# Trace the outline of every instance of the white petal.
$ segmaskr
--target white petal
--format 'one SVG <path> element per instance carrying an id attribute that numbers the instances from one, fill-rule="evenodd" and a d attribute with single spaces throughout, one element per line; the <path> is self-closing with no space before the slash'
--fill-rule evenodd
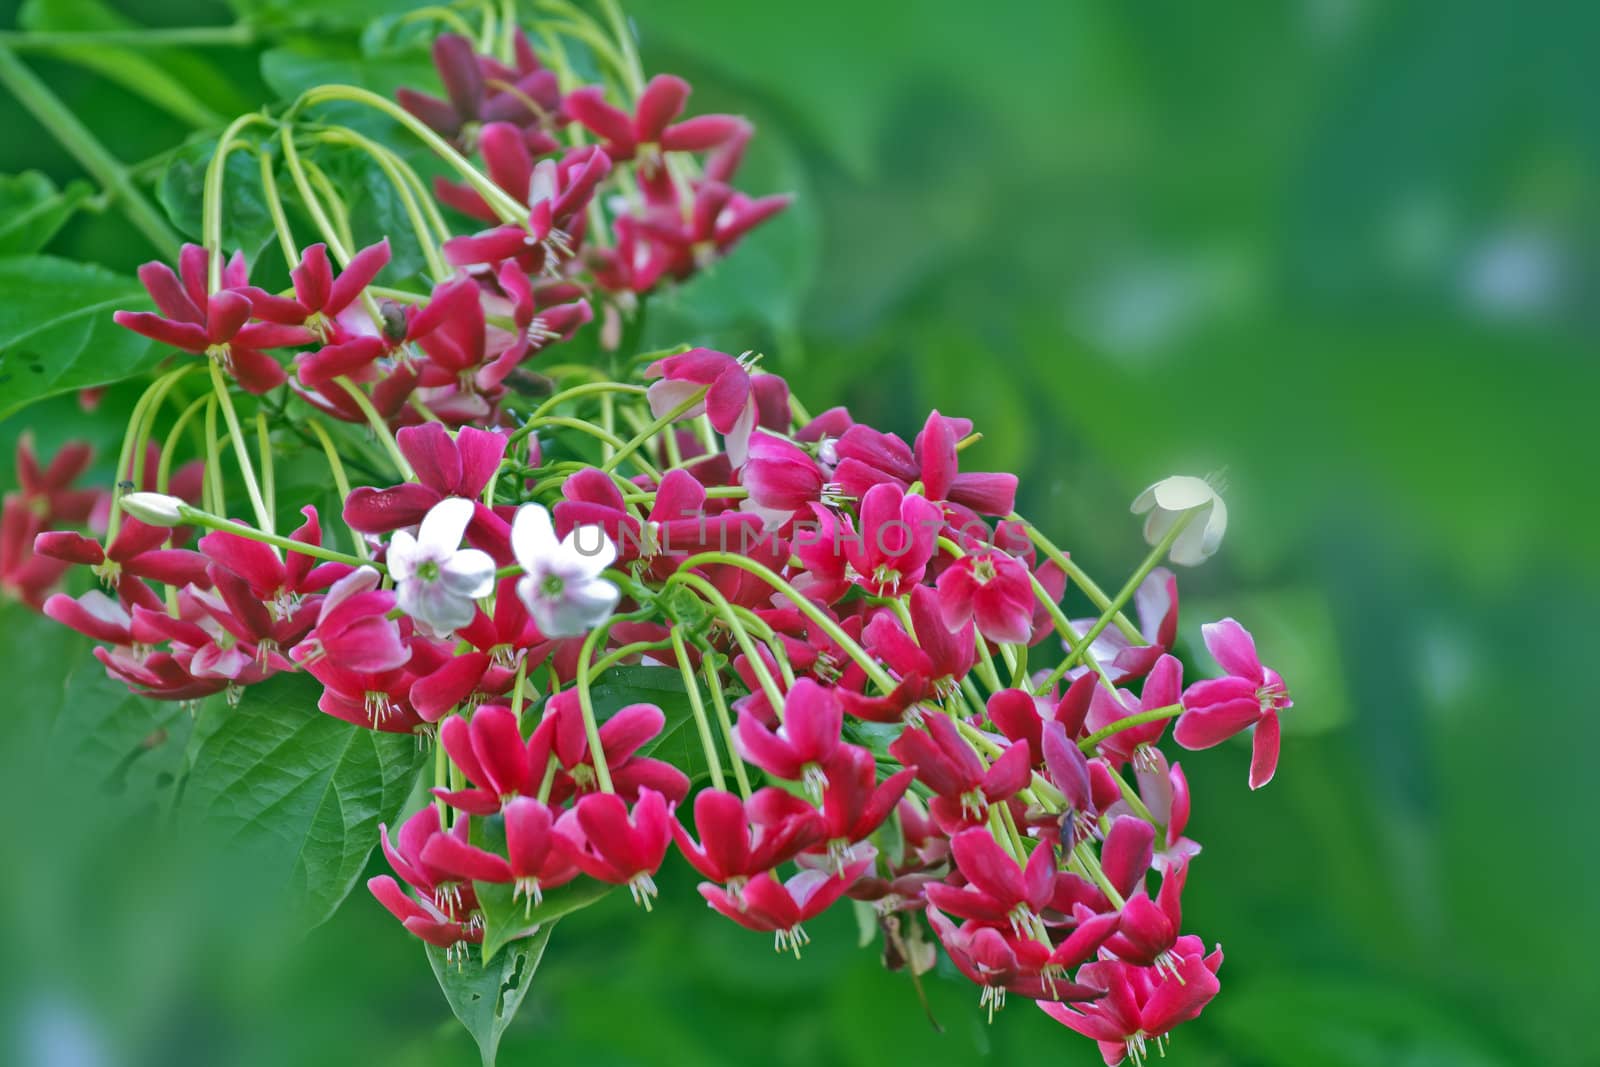
<path id="1" fill-rule="evenodd" d="M 493 591 L 496 567 L 493 558 L 483 551 L 472 549 L 464 549 L 453 553 L 440 567 L 440 582 L 455 595 L 470 598 L 486 596 Z"/>
<path id="2" fill-rule="evenodd" d="M 653 417 L 661 419 L 689 400 L 696 393 L 707 387 L 699 383 L 663 379 L 651 384 L 647 391 L 647 398 Z M 683 413 L 680 417 L 685 418 L 696 417 L 705 410 L 703 401 Z"/>
<path id="3" fill-rule="evenodd" d="M 435 504 L 424 517 L 419 527 L 418 542 L 442 555 L 458 548 L 474 513 L 474 507 L 471 501 L 458 497 L 449 497 Z"/>
<path id="4" fill-rule="evenodd" d="M 99 590 L 90 590 L 79 597 L 78 603 L 90 616 L 100 621 L 109 623 L 125 628 L 131 625 L 131 616 L 120 603 Z"/>
<path id="5" fill-rule="evenodd" d="M 530 503 L 519 508 L 513 519 L 511 534 L 511 546 L 517 562 L 526 571 L 538 570 L 542 563 L 554 555 L 559 546 L 549 512 L 541 505 Z"/>
<path id="6" fill-rule="evenodd" d="M 356 595 L 376 588 L 381 580 L 379 572 L 371 566 L 361 566 L 333 584 L 325 596 L 319 612 L 319 619 L 325 618 L 338 606 L 348 599 Z"/>
<path id="7" fill-rule="evenodd" d="M 617 556 L 617 549 L 602 526 L 598 524 L 587 524 L 575 527 L 561 543 L 560 559 L 563 565 L 563 573 L 581 574 L 586 577 L 594 577 L 610 566 Z"/>
<path id="8" fill-rule="evenodd" d="M 417 540 L 406 530 L 397 530 L 392 535 L 385 557 L 386 565 L 390 575 L 397 583 L 413 577 L 422 553 Z"/>
<path id="9" fill-rule="evenodd" d="M 416 580 L 400 584 L 397 591 L 397 601 L 400 608 L 437 637 L 469 624 L 475 616 L 475 606 L 471 599 L 459 596 L 446 589 L 442 583 Z"/>
<path id="10" fill-rule="evenodd" d="M 749 440 L 756 426 L 758 413 L 755 401 L 752 397 L 730 431 L 724 437 L 725 449 L 731 463 L 735 469 L 742 467 L 748 458 Z"/>
<path id="11" fill-rule="evenodd" d="M 1172 476 L 1151 487 L 1157 505 L 1165 510 L 1186 511 L 1203 505 L 1218 496 L 1212 486 L 1202 478 L 1191 476 Z"/>

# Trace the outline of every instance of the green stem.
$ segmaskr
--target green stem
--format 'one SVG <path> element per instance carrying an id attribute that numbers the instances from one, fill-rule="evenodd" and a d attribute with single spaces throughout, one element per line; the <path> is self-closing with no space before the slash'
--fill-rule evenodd
<path id="1" fill-rule="evenodd" d="M 173 260 L 177 258 L 182 243 L 165 218 L 134 184 L 127 170 L 37 76 L 17 59 L 5 42 L 0 44 L 0 82 L 119 204 L 130 222 L 144 235 L 163 258 Z"/>
<path id="2" fill-rule="evenodd" d="M 713 663 L 713 653 L 708 649 L 702 649 L 702 666 L 724 741 L 730 754 L 735 779 L 742 798 L 748 801 L 753 793 L 747 770 L 735 744 L 733 725 L 723 692 L 720 678 Z"/>
<path id="3" fill-rule="evenodd" d="M 291 116 L 301 108 L 328 101 L 347 101 L 361 104 L 380 112 L 404 126 L 465 179 L 506 222 L 525 222 L 528 209 L 501 189 L 430 128 L 397 104 L 368 90 L 346 85 L 324 85 L 305 91 L 290 109 Z"/>
<path id="4" fill-rule="evenodd" d="M 212 383 L 231 438 L 235 454 L 258 525 L 265 532 L 271 534 L 274 529 L 274 520 L 264 501 L 248 451 L 244 443 L 244 435 L 220 365 L 216 360 L 210 360 L 210 367 Z"/>
<path id="5" fill-rule="evenodd" d="M 263 114 L 253 113 L 237 117 L 222 133 L 205 173 L 202 204 L 202 244 L 209 251 L 208 264 L 208 290 L 214 292 L 220 288 L 223 266 L 223 223 L 224 191 L 227 158 L 235 148 L 246 146 L 237 139 L 244 129 L 256 123 L 271 125 L 271 120 Z"/>
<path id="6" fill-rule="evenodd" d="M 1167 534 L 1157 543 L 1109 604 L 1103 609 L 1102 614 L 1071 650 L 1064 661 L 1067 668 L 1071 667 L 1132 597 L 1144 580 L 1168 553 L 1177 539 L 1196 516 L 1197 511 L 1190 511 L 1179 517 Z M 1145 643 L 1141 634 L 1140 643 Z"/>
<path id="7" fill-rule="evenodd" d="M 386 574 L 385 568 L 379 564 L 317 545 L 312 545 L 260 530 L 241 522 L 233 520 L 184 504 L 180 509 L 184 523 L 225 532 L 273 546 L 286 551 L 328 561 L 344 563 L 354 566 L 368 566 Z"/>
<path id="8" fill-rule="evenodd" d="M 340 457 L 330 437 L 317 420 L 313 419 L 307 422 L 323 450 L 341 501 L 348 500 L 351 491 L 347 475 Z M 369 553 L 364 539 L 361 533 L 347 524 L 356 554 L 363 560 L 369 559 Z"/>
<path id="9" fill-rule="evenodd" d="M 230 26 L 182 27 L 176 28 L 136 28 L 104 31 L 0 33 L 0 46 L 18 50 L 41 49 L 89 45 L 140 48 L 188 47 L 203 46 L 246 47 L 255 42 L 255 32 L 251 26 L 242 23 Z"/>
<path id="10" fill-rule="evenodd" d="M 1029 538 L 1047 558 L 1056 563 L 1099 609 L 1103 610 L 1110 605 L 1111 600 L 1091 577 L 1030 523 L 1014 512 L 1007 518 L 1022 524 Z M 1133 642 L 1144 643 L 1143 635 L 1126 616 L 1118 612 L 1114 618 L 1115 624 Z"/>
<path id="11" fill-rule="evenodd" d="M 609 631 L 609 622 L 596 627 L 587 635 L 581 648 L 577 668 L 577 688 L 581 713 L 591 757 L 600 789 L 603 793 L 614 793 L 615 790 L 600 737 L 587 676 L 596 645 L 605 638 Z"/>
<path id="12" fill-rule="evenodd" d="M 691 573 L 687 567 L 673 574 L 663 586 L 663 591 L 675 580 L 688 585 L 705 597 L 727 626 L 750 663 L 759 683 L 775 714 L 781 719 L 784 706 L 784 695 L 760 654 L 754 640 L 739 619 L 732 606 L 714 585 L 698 575 Z"/>
<path id="13" fill-rule="evenodd" d="M 621 446 L 618 452 L 605 461 L 601 469 L 608 471 L 613 470 L 621 461 L 646 444 L 657 434 L 704 400 L 708 389 L 700 389 L 673 409 L 649 424 L 627 443 Z"/>
<path id="14" fill-rule="evenodd" d="M 1121 731 L 1148 723 L 1177 717 L 1184 709 L 1182 703 L 1177 703 L 1136 713 L 1120 719 L 1092 733 L 1078 742 L 1079 747 L 1086 753 L 1092 753 L 1099 743 Z"/>
<path id="15" fill-rule="evenodd" d="M 725 792 L 726 785 L 719 756 L 714 742 L 708 717 L 701 697 L 698 683 L 690 663 L 681 629 L 675 626 L 671 630 L 671 643 L 690 702 L 703 750 L 707 760 L 713 788 Z"/>
<path id="16" fill-rule="evenodd" d="M 347 392 L 362 411 L 375 435 L 395 464 L 402 478 L 407 481 L 416 481 L 415 473 L 401 451 L 393 434 L 364 392 L 346 377 L 340 376 L 333 379 Z"/>

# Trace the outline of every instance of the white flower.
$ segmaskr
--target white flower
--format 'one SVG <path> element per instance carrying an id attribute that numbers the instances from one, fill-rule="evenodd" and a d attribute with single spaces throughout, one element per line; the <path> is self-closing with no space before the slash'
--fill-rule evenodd
<path id="1" fill-rule="evenodd" d="M 494 587 L 495 563 L 484 551 L 459 547 L 475 510 L 471 501 L 453 496 L 434 505 L 424 517 L 415 537 L 403 530 L 393 533 L 386 558 L 389 574 L 395 580 L 398 604 L 428 635 L 441 638 L 470 623 L 475 613 L 474 599 L 488 595 Z"/>
<path id="2" fill-rule="evenodd" d="M 1193 476 L 1171 476 L 1148 487 L 1132 504 L 1131 511 L 1136 514 L 1149 513 L 1144 529 L 1145 540 L 1154 548 L 1186 513 L 1197 512 L 1172 544 L 1168 558 L 1174 563 L 1187 566 L 1198 565 L 1215 553 L 1220 546 L 1227 527 L 1227 507 L 1215 489 L 1206 479 Z"/>
<path id="3" fill-rule="evenodd" d="M 548 510 L 538 504 L 524 504 L 516 513 L 511 530 L 511 545 L 518 564 L 527 572 L 517 583 L 516 593 L 545 637 L 573 637 L 587 632 L 611 615 L 621 595 L 615 585 L 599 576 L 616 559 L 617 548 L 600 525 L 576 526 L 563 540 L 557 540 Z"/>

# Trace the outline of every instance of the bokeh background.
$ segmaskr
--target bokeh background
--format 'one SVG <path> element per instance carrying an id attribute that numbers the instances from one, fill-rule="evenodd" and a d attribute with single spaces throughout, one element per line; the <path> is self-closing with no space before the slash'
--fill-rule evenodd
<path id="1" fill-rule="evenodd" d="M 647 67 L 690 76 L 697 110 L 744 110 L 762 129 L 743 184 L 798 193 L 797 205 L 706 280 L 664 302 L 653 329 L 700 321 L 697 340 L 763 351 L 814 409 L 845 402 L 860 419 L 912 433 L 931 407 L 973 418 L 986 436 L 973 460 L 1023 474 L 1022 506 L 1106 584 L 1116 585 L 1144 553 L 1127 502 L 1166 473 L 1226 470 L 1232 525 L 1220 556 L 1182 580 L 1186 637 L 1221 613 L 1243 619 L 1294 690 L 1279 778 L 1250 795 L 1243 746 L 1188 759 L 1200 856 L 1185 899 L 1188 926 L 1226 947 L 1222 995 L 1172 1046 L 1180 1065 L 1456 1067 L 1596 1064 L 1600 918 L 1594 759 L 1600 728 L 1590 675 L 1599 566 L 1595 497 L 1600 113 L 1592 7 L 1479 0 L 1086 3 L 641 0 L 633 4 Z M 288 925 L 246 861 L 153 832 L 136 782 L 163 772 L 130 754 L 106 781 L 106 752 L 132 751 L 116 691 L 99 683 L 79 641 L 1 608 L 0 948 L 5 1060 L 25 1064 L 476 1063 L 434 984 L 420 948 L 362 893 L 308 938 Z M 615 897 L 562 923 L 502 1052 L 502 1063 L 678 1064 L 1099 1063 L 1093 1048 L 1018 999 L 988 1027 L 969 985 L 935 973 L 925 982 L 933 1026 L 906 977 L 884 971 L 844 909 L 817 923 L 801 963 L 708 913 L 679 864 L 648 920 Z M 286 70 L 370 71 L 350 26 L 403 0 L 264 1 L 254 8 L 315 10 L 319 25 L 244 47 L 158 55 L 224 116 L 277 98 Z M 124 161 L 152 157 L 205 125 L 82 63 L 32 51 L 26 58 Z M 147 25 L 225 24 L 228 8 L 199 0 L 50 0 L 19 13 L 31 28 L 105 28 L 108 9 Z M 114 390 L 94 420 L 66 397 L 0 422 L 0 451 L 30 424 L 44 446 L 87 434 L 113 453 L 128 395 Z M 71 220 L 50 251 L 130 271 L 150 250 L 113 210 Z M 63 186 L 81 173 L 9 100 L 0 109 L 0 173 L 40 170 Z M 90 734 L 59 728 L 62 678 L 101 711 Z"/>

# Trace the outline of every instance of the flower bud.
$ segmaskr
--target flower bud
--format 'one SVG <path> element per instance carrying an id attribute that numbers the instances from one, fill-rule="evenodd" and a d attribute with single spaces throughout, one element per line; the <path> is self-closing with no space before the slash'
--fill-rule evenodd
<path id="1" fill-rule="evenodd" d="M 165 494 L 150 492 L 133 492 L 122 497 L 120 503 L 123 510 L 132 517 L 152 526 L 175 527 L 185 522 L 184 509 L 188 506 L 180 498 Z"/>

